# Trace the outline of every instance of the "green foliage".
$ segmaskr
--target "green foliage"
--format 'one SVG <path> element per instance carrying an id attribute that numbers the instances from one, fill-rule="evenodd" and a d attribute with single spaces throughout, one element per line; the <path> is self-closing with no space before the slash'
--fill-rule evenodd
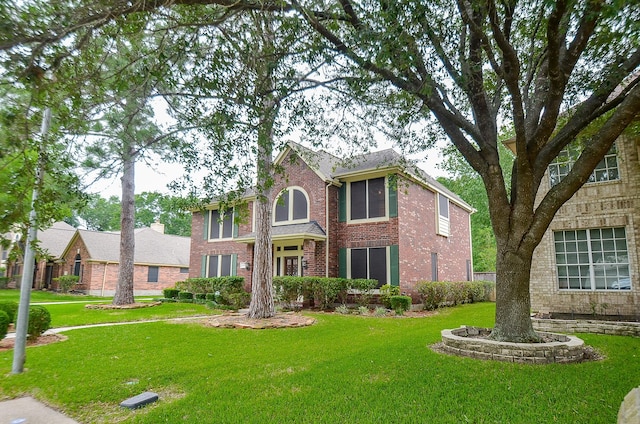
<path id="1" fill-rule="evenodd" d="M 346 303 L 347 296 L 350 292 L 357 303 L 362 306 L 367 306 L 370 302 L 372 296 L 372 292 L 375 288 L 377 284 L 377 280 L 365 279 L 351 279 L 316 277 L 302 277 L 290 276 L 282 277 L 276 276 L 273 281 L 276 299 L 288 308 L 293 308 L 296 302 L 301 298 L 308 300 L 313 299 L 315 305 L 325 310 L 331 309 L 335 302 Z"/>
<path id="2" fill-rule="evenodd" d="M 378 280 L 368 279 L 354 279 L 348 280 L 349 286 L 350 284 L 350 289 L 354 291 L 353 295 L 354 295 L 356 303 L 361 306 L 368 306 L 370 303 L 373 295 L 373 291 L 376 287 L 378 283 Z"/>
<path id="3" fill-rule="evenodd" d="M 0 277 L 0 289 L 6 289 L 10 280 L 10 278 L 8 277 Z"/>
<path id="4" fill-rule="evenodd" d="M 374 311 L 374 315 L 377 317 L 381 317 L 386 315 L 388 311 L 386 308 L 382 307 L 376 307 Z"/>
<path id="5" fill-rule="evenodd" d="M 16 316 L 18 308 L 18 303 L 14 301 L 0 301 L 0 311 L 3 311 L 8 314 L 9 322 L 14 324 Z"/>
<path id="6" fill-rule="evenodd" d="M 237 310 L 246 307 L 249 303 L 251 299 L 251 294 L 244 291 L 239 291 L 237 292 L 230 293 L 223 298 L 224 301 L 235 310 Z"/>
<path id="7" fill-rule="evenodd" d="M 204 293 L 206 299 L 206 294 L 212 293 L 215 297 L 214 301 L 220 304 L 227 305 L 232 305 L 236 309 L 242 307 L 246 299 L 244 287 L 244 278 L 236 276 L 228 276 L 226 277 L 204 278 L 191 278 L 176 283 L 176 288 L 180 290 L 187 291 L 194 293 Z"/>
<path id="8" fill-rule="evenodd" d="M 349 309 L 346 305 L 342 304 L 343 305 L 340 305 L 335 308 L 335 312 L 339 313 L 340 314 L 346 315 L 350 314 L 350 310 Z"/>
<path id="9" fill-rule="evenodd" d="M 490 282 L 479 281 L 469 282 L 453 282 L 425 281 L 417 283 L 417 290 L 425 309 L 429 310 L 433 310 L 443 306 L 453 306 L 458 304 L 479 302 L 488 300 L 491 294 L 490 291 L 495 285 Z"/>
<path id="10" fill-rule="evenodd" d="M 0 311 L 0 340 L 1 340 L 6 336 L 10 322 L 11 322 L 8 315 L 5 311 L 1 310 Z"/>
<path id="11" fill-rule="evenodd" d="M 411 306 L 411 296 L 395 295 L 390 297 L 390 301 L 392 309 L 396 312 L 397 315 L 403 315 L 404 312 L 409 310 Z"/>
<path id="12" fill-rule="evenodd" d="M 163 291 L 164 298 L 169 299 L 177 299 L 180 292 L 180 289 L 172 288 L 164 288 Z"/>
<path id="13" fill-rule="evenodd" d="M 369 313 L 369 308 L 365 306 L 359 306 L 358 309 L 358 313 L 361 315 L 368 315 Z"/>
<path id="14" fill-rule="evenodd" d="M 180 291 L 178 295 L 178 301 L 181 302 L 188 303 L 192 303 L 193 301 L 193 294 L 192 292 L 184 291 Z"/>
<path id="15" fill-rule="evenodd" d="M 274 295 L 274 299 L 281 304 L 284 308 L 291 309 L 295 309 L 298 301 L 304 294 L 304 282 L 300 280 L 300 277 L 290 276 L 283 276 L 281 277 L 274 277 L 273 281 Z"/>
<path id="16" fill-rule="evenodd" d="M 65 275 L 52 279 L 58 282 L 58 287 L 62 293 L 68 293 L 69 290 L 79 282 L 79 276 L 73 275 Z"/>
<path id="17" fill-rule="evenodd" d="M 51 316 L 47 308 L 43 306 L 39 305 L 31 305 L 29 308 L 28 329 L 27 331 L 29 340 L 35 340 L 39 337 L 46 331 L 50 328 L 51 324 Z"/>
<path id="18" fill-rule="evenodd" d="M 400 290 L 399 286 L 392 286 L 389 284 L 385 284 L 380 287 L 380 291 L 379 302 L 387 308 L 391 308 L 391 302 L 390 297 L 400 295 Z"/>

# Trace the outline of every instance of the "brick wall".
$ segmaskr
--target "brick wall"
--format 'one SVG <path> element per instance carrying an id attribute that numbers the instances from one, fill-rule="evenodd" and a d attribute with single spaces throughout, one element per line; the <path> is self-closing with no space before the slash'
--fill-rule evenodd
<path id="1" fill-rule="evenodd" d="M 638 139 L 620 138 L 617 142 L 620 181 L 593 183 L 584 186 L 560 209 L 540 244 L 534 253 L 531 275 L 531 293 L 532 307 L 535 311 L 588 314 L 592 313 L 595 307 L 597 313 L 617 315 L 640 315 L 640 252 L 637 247 L 640 240 L 640 163 L 638 157 L 640 148 Z M 632 290 L 625 291 L 559 290 L 552 230 L 561 230 L 618 227 L 626 227 Z M 545 193 L 549 188 L 548 174 L 544 179 L 540 192 Z"/>

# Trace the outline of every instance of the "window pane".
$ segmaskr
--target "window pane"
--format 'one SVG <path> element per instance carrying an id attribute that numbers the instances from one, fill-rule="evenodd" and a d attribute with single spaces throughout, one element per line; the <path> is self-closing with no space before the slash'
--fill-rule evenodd
<path id="1" fill-rule="evenodd" d="M 308 217 L 307 212 L 307 201 L 305 196 L 303 192 L 299 190 L 293 190 L 293 220 L 301 219 L 305 219 Z"/>
<path id="2" fill-rule="evenodd" d="M 218 210 L 212 210 L 211 212 L 210 227 L 210 239 L 216 239 L 220 238 L 220 229 L 219 220 L 220 216 Z"/>
<path id="3" fill-rule="evenodd" d="M 155 266 L 149 266 L 148 269 L 148 282 L 158 282 L 159 267 Z"/>
<path id="4" fill-rule="evenodd" d="M 350 195 L 351 219 L 363 219 L 367 217 L 366 202 L 366 181 L 358 181 L 350 183 Z"/>
<path id="5" fill-rule="evenodd" d="M 369 204 L 368 206 L 369 218 L 381 217 L 385 216 L 385 181 L 384 177 L 368 180 L 368 198 Z"/>
<path id="6" fill-rule="evenodd" d="M 217 277 L 218 275 L 218 256 L 216 255 L 214 256 L 209 256 L 209 264 L 207 277 Z"/>
<path id="7" fill-rule="evenodd" d="M 222 233 L 222 237 L 224 238 L 228 238 L 232 237 L 233 233 L 233 212 L 231 211 L 227 211 L 226 215 L 224 217 L 222 224 L 223 229 Z"/>
<path id="8" fill-rule="evenodd" d="M 351 278 L 367 278 L 367 249 L 351 249 Z"/>
<path id="9" fill-rule="evenodd" d="M 275 211 L 275 221 L 277 222 L 288 221 L 289 201 L 289 190 L 285 190 L 280 196 L 277 201 Z"/>
<path id="10" fill-rule="evenodd" d="M 377 288 L 387 283 L 387 280 L 386 248 L 369 248 L 369 278 L 378 280 Z"/>
<path id="11" fill-rule="evenodd" d="M 231 255 L 222 255 L 221 258 L 221 265 L 220 276 L 230 276 L 231 274 Z"/>
<path id="12" fill-rule="evenodd" d="M 449 202 L 447 197 L 441 194 L 438 194 L 439 214 L 441 216 L 445 218 L 449 218 Z"/>

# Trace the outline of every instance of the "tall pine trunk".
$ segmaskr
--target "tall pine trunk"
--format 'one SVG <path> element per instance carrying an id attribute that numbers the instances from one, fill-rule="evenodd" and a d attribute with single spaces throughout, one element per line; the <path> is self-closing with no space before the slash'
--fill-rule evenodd
<path id="1" fill-rule="evenodd" d="M 135 206 L 134 202 L 135 182 L 135 157 L 129 149 L 123 162 L 123 175 L 121 179 L 121 185 L 122 195 L 121 204 L 122 208 L 121 215 L 121 223 L 119 265 L 118 281 L 113 301 L 113 305 L 125 305 L 134 303 L 134 292 L 133 279 L 134 275 L 135 225 Z"/>

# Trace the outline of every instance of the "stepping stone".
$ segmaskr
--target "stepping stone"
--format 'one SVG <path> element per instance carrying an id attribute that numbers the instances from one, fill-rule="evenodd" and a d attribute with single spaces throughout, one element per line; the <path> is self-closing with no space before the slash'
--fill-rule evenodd
<path id="1" fill-rule="evenodd" d="M 158 399 L 158 394 L 151 392 L 146 392 L 130 398 L 120 403 L 120 406 L 131 409 L 136 409 L 141 407 L 150 403 L 156 402 Z"/>

